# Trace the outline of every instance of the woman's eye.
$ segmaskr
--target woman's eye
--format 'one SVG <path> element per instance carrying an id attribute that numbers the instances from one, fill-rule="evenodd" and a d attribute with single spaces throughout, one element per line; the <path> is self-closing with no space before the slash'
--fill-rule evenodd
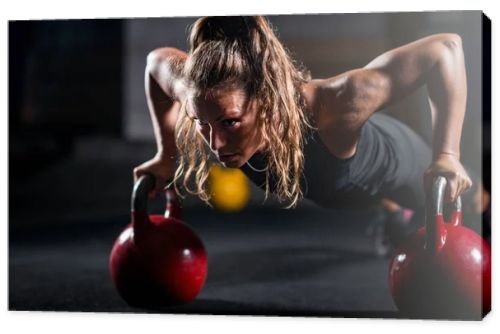
<path id="1" fill-rule="evenodd" d="M 225 127 L 232 127 L 238 124 L 239 122 L 233 119 L 229 119 L 227 120 L 223 120 L 222 123 Z"/>

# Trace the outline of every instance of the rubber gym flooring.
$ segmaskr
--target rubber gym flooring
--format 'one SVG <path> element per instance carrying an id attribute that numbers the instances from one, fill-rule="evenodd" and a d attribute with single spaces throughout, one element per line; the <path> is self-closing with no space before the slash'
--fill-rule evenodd
<path id="1" fill-rule="evenodd" d="M 194 302 L 183 306 L 154 309 L 133 308 L 127 305 L 113 288 L 108 269 L 108 259 L 111 248 L 120 231 L 129 223 L 130 199 L 133 167 L 152 156 L 154 147 L 151 143 L 135 144 L 107 138 L 88 138 L 77 143 L 71 156 L 39 166 L 34 162 L 30 174 L 10 167 L 9 202 L 9 310 L 108 312 L 132 312 L 312 316 L 387 318 L 399 317 L 390 295 L 387 279 L 389 260 L 375 255 L 372 237 L 367 232 L 377 218 L 372 211 L 338 211 L 321 209 L 306 203 L 293 210 L 287 210 L 271 205 L 261 205 L 258 194 L 246 209 L 236 214 L 221 213 L 202 205 L 194 199 L 185 200 L 184 220 L 197 231 L 207 248 L 209 264 L 207 281 L 201 293 Z M 154 200 L 150 212 L 161 212 L 163 202 Z"/>

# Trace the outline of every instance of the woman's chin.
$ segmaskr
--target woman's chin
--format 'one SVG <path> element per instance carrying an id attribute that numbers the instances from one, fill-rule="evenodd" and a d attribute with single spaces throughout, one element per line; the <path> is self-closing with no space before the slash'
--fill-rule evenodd
<path id="1" fill-rule="evenodd" d="M 235 154 L 235 155 L 225 159 L 225 158 L 220 159 L 221 164 L 225 167 L 230 168 L 238 168 L 242 166 L 243 164 L 241 157 L 239 155 Z"/>
<path id="2" fill-rule="evenodd" d="M 240 165 L 244 165 L 238 160 L 231 160 L 233 161 L 229 161 L 221 162 L 224 167 L 229 168 L 238 168 L 242 166 Z"/>

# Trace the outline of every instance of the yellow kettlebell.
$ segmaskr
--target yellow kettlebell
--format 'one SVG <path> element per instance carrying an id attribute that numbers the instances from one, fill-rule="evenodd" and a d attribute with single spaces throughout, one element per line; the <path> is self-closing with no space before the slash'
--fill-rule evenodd
<path id="1" fill-rule="evenodd" d="M 248 181 L 245 175 L 241 170 L 233 168 L 227 168 L 216 165 L 211 165 L 209 173 L 209 189 L 211 197 L 210 202 L 216 209 L 227 212 L 236 212 L 242 210 L 248 203 L 250 196 L 250 191 Z"/>

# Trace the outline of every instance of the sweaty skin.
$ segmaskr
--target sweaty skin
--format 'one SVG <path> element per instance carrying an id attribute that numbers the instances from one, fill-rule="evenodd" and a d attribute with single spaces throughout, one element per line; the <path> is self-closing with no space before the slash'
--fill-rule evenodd
<path id="1" fill-rule="evenodd" d="M 426 188 L 434 175 L 443 175 L 448 178 L 447 199 L 452 201 L 470 187 L 472 183 L 460 161 L 460 142 L 467 93 L 464 61 L 460 36 L 453 34 L 436 34 L 389 51 L 376 58 L 363 68 L 355 69 L 330 78 L 313 80 L 301 87 L 307 107 L 322 140 L 332 154 L 340 158 L 348 158 L 355 153 L 360 130 L 366 120 L 374 113 L 405 97 L 424 84 L 428 89 L 433 121 L 433 161 L 424 176 Z M 174 130 L 180 104 L 188 95 L 180 74 L 187 54 L 174 48 L 160 48 L 149 53 L 146 71 L 146 93 L 159 153 L 151 160 L 133 170 L 135 179 L 147 169 L 159 172 L 160 177 L 157 183 L 157 191 L 161 191 L 163 183 L 175 173 L 175 153 Z M 234 90 L 189 102 L 199 130 L 215 154 L 229 167 L 239 167 L 262 147 L 256 124 L 257 111 L 241 91 Z"/>
<path id="2" fill-rule="evenodd" d="M 236 168 L 242 166 L 245 162 L 249 160 L 256 151 L 262 149 L 262 145 L 261 134 L 257 125 L 257 109 L 252 101 L 249 101 L 244 92 L 240 90 L 235 90 L 231 91 L 225 91 L 214 96 L 207 97 L 203 96 L 194 99 L 190 105 L 190 109 L 192 113 L 191 117 L 195 120 L 198 130 L 203 136 L 206 142 L 219 160 L 227 167 Z"/>

